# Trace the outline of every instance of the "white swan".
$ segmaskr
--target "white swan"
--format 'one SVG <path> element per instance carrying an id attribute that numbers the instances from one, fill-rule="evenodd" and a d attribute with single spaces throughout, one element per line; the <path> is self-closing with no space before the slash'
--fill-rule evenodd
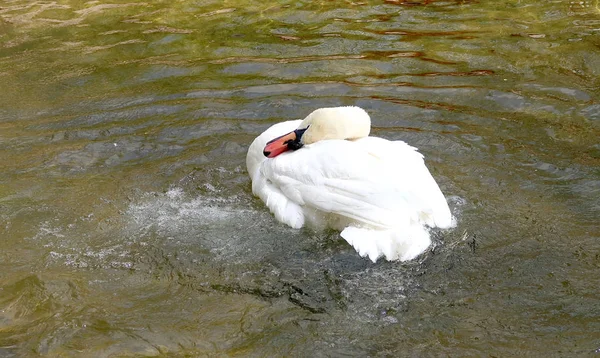
<path id="1" fill-rule="evenodd" d="M 442 192 L 424 164 L 423 157 L 416 149 L 401 141 L 390 141 L 376 137 L 369 137 L 370 127 L 370 116 L 362 109 L 357 107 L 318 108 L 304 119 L 284 122 L 273 125 L 254 140 L 248 151 L 246 161 L 248 172 L 252 181 L 252 192 L 263 201 L 278 220 L 294 228 L 300 228 L 307 224 L 319 228 L 330 227 L 341 231 L 341 236 L 356 249 L 361 256 L 367 256 L 374 262 L 382 256 L 389 260 L 410 260 L 425 251 L 431 242 L 427 227 L 449 228 L 455 224 Z"/>

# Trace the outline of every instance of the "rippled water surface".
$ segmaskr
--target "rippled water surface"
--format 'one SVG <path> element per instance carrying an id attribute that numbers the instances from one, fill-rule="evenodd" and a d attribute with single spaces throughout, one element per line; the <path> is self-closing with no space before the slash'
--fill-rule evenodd
<path id="1" fill-rule="evenodd" d="M 600 347 L 600 8 L 597 0 L 515 1 L 233 1 L 46 1 L 0 0 L 0 309 L 0 356 L 205 356 L 596 356 Z M 414 262 L 372 262 L 360 257 L 334 232 L 295 231 L 275 221 L 263 204 L 252 195 L 245 167 L 245 152 L 255 136 L 275 122 L 303 117 L 319 106 L 359 105 L 371 113 L 375 136 L 405 141 L 420 148 L 459 221 L 456 230 L 435 233 L 434 247 Z"/>

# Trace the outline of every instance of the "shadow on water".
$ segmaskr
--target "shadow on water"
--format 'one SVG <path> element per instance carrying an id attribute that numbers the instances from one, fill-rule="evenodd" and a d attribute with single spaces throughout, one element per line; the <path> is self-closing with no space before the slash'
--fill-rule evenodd
<path id="1" fill-rule="evenodd" d="M 600 136 L 598 2 L 518 2 L 501 4 L 472 1 L 249 2 L 117 3 L 12 1 L 0 9 L 0 233 L 0 356 L 154 356 L 158 355 L 301 356 L 481 356 L 594 355 L 600 347 L 599 294 Z M 260 201 L 252 196 L 244 156 L 251 140 L 274 122 L 304 117 L 316 107 L 358 104 L 372 115 L 374 135 L 418 146 L 459 221 L 456 230 L 433 232 L 434 244 L 425 254 L 410 263 L 371 262 L 358 256 L 336 233 L 289 229 L 275 220 Z"/>

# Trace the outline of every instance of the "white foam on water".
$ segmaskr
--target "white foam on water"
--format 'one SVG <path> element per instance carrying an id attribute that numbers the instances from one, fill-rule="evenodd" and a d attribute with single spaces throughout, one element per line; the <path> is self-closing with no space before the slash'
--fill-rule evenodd
<path id="1" fill-rule="evenodd" d="M 227 196 L 217 190 L 211 185 L 204 185 L 209 194 L 194 196 L 186 193 L 180 188 L 173 188 L 164 193 L 147 193 L 125 211 L 125 219 L 127 223 L 127 231 L 130 237 L 143 237 L 150 233 L 156 233 L 159 237 L 167 239 L 173 244 L 188 248 L 195 252 L 206 250 L 218 258 L 239 261 L 239 260 L 256 259 L 268 251 L 270 238 L 264 234 L 264 225 L 259 225 L 272 219 L 267 210 L 263 212 L 254 210 L 248 206 L 248 202 L 236 195 Z"/>
<path id="2" fill-rule="evenodd" d="M 146 228 L 153 227 L 163 233 L 175 233 L 192 228 L 196 228 L 203 225 L 217 225 L 232 224 L 232 220 L 248 222 L 256 213 L 249 209 L 243 208 L 237 196 L 222 197 L 218 196 L 203 196 L 191 197 L 185 194 L 181 188 L 173 188 L 164 193 L 149 193 L 145 195 L 137 202 L 133 204 L 127 209 L 126 214 L 138 228 Z"/>

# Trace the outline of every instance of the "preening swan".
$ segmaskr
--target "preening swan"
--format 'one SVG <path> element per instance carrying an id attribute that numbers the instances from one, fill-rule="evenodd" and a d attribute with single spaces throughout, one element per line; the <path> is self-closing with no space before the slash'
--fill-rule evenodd
<path id="1" fill-rule="evenodd" d="M 367 256 L 374 262 L 383 255 L 387 260 L 410 260 L 424 252 L 431 243 L 428 227 L 448 228 L 453 226 L 453 219 L 444 195 L 424 164 L 423 156 L 412 147 L 401 141 L 392 141 L 370 136 L 370 116 L 360 107 L 318 108 L 303 120 L 288 121 L 273 125 L 255 139 L 248 150 L 246 161 L 248 172 L 252 181 L 252 190 L 266 205 L 279 221 L 295 228 L 300 228 L 307 224 L 318 228 L 333 228 L 341 231 L 341 235 L 363 257 Z"/>

